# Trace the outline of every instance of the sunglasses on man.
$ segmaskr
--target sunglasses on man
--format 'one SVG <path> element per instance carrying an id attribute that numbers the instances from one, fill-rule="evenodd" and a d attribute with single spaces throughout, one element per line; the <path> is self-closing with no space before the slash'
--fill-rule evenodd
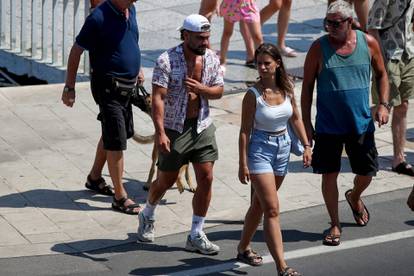
<path id="1" fill-rule="evenodd" d="M 351 18 L 344 18 L 346 19 L 335 21 L 337 20 L 330 20 L 326 18 L 324 18 L 324 26 L 328 26 L 334 28 L 339 28 L 342 23 L 344 23 L 344 22 L 349 20 Z"/>

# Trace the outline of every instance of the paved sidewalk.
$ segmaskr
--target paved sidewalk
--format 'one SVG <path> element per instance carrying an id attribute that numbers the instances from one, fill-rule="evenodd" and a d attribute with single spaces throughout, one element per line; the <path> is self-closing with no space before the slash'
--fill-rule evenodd
<path id="1" fill-rule="evenodd" d="M 84 189 L 84 182 L 93 160 L 97 140 L 100 134 L 100 127 L 96 120 L 97 109 L 90 94 L 88 83 L 79 83 L 77 87 L 77 100 L 74 109 L 67 108 L 59 101 L 63 85 L 54 85 L 8 88 L 0 88 L 0 258 L 78 252 L 134 241 L 137 225 L 136 217 L 113 212 L 110 207 L 111 198 L 94 194 Z M 217 140 L 221 156 L 215 167 L 214 192 L 207 220 L 207 226 L 242 220 L 249 203 L 250 187 L 239 183 L 237 179 L 238 161 L 238 138 L 242 93 L 235 93 L 246 89 L 245 81 L 255 81 L 256 71 L 244 67 L 243 47 L 239 32 L 235 32 L 229 54 L 230 58 L 226 78 L 226 95 L 220 100 L 211 101 L 213 115 L 217 129 Z M 142 0 L 138 5 L 141 22 L 141 37 L 144 59 L 143 65 L 148 79 L 155 59 L 162 50 L 179 43 L 175 29 L 188 13 L 198 11 L 199 1 L 191 0 L 148 1 Z M 295 1 L 292 13 L 292 22 L 289 30 L 288 45 L 301 51 L 299 58 L 286 60 L 289 70 L 300 76 L 306 51 L 313 40 L 322 34 L 320 27 L 326 6 L 326 1 Z M 290 172 L 280 191 L 282 212 L 323 204 L 320 188 L 320 176 L 312 174 L 310 169 L 302 169 L 300 158 L 292 157 Z M 186 191 L 180 195 L 176 189 L 170 189 L 157 210 L 156 235 L 161 236 L 190 230 L 192 193 Z M 141 190 L 149 170 L 152 145 L 139 145 L 130 140 L 125 156 L 125 183 L 130 195 L 140 203 L 144 203 L 147 193 Z M 377 143 L 380 155 L 381 170 L 365 194 L 380 193 L 408 187 L 413 184 L 413 179 L 390 172 L 392 145 L 389 125 L 377 130 Z M 135 117 L 136 130 L 144 135 L 154 131 L 149 117 L 136 110 Z M 344 157 L 343 172 L 339 178 L 339 187 L 342 200 L 344 191 L 353 185 L 349 165 Z M 414 112 L 410 111 L 408 122 L 408 160 L 414 163 Z M 215 19 L 212 41 L 216 49 L 221 32 L 219 19 Z M 264 26 L 266 40 L 275 42 L 275 26 L 269 23 Z M 300 92 L 300 83 L 297 83 L 295 92 L 298 99 Z M 107 170 L 104 177 L 110 182 Z M 162 18 L 159 23 L 152 18 Z M 148 89 L 150 85 L 149 79 L 146 83 Z M 322 232 L 326 225 L 321 225 Z"/>

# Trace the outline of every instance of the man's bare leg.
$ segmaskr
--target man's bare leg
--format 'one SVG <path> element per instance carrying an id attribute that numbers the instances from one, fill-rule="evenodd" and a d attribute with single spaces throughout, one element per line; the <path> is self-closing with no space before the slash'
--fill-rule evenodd
<path id="1" fill-rule="evenodd" d="M 336 172 L 332 173 L 322 174 L 322 192 L 327 209 L 329 215 L 331 220 L 331 225 L 330 234 L 336 236 L 340 236 L 341 232 L 338 210 L 338 199 L 339 197 L 337 185 L 337 178 L 340 172 Z"/>
<path id="2" fill-rule="evenodd" d="M 392 128 L 393 146 L 394 154 L 392 164 L 393 169 L 401 163 L 405 161 L 404 150 L 406 139 L 407 118 L 408 106 L 408 101 L 403 101 L 401 105 L 394 107 L 392 119 Z"/>
<path id="3" fill-rule="evenodd" d="M 106 152 L 103 147 L 103 142 L 102 137 L 101 137 L 97 145 L 95 157 L 93 165 L 89 174 L 92 180 L 96 180 L 100 178 L 102 175 L 103 168 L 106 162 L 107 157 L 106 156 Z"/>

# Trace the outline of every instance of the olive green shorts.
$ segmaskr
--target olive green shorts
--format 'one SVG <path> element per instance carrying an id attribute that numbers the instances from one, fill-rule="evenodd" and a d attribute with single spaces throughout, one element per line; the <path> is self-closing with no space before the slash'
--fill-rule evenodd
<path id="1" fill-rule="evenodd" d="M 185 121 L 184 128 L 182 133 L 172 130 L 166 128 L 166 134 L 170 140 L 170 153 L 166 154 L 159 152 L 159 157 L 157 165 L 161 171 L 178 171 L 182 165 L 187 164 L 190 162 L 195 163 L 213 162 L 218 160 L 218 149 L 215 137 L 215 126 L 212 124 L 200 133 L 197 133 L 197 119 L 189 119 Z"/>
<path id="2" fill-rule="evenodd" d="M 409 59 L 404 56 L 400 61 L 396 60 L 391 60 L 387 62 L 386 67 L 388 75 L 390 86 L 390 94 L 389 103 L 393 106 L 398 106 L 404 101 L 406 101 L 414 97 L 414 58 Z M 372 90 L 372 100 L 374 104 L 378 104 L 379 101 L 378 98 L 377 86 L 375 81 L 373 81 Z M 375 77 L 372 78 L 375 80 Z"/>

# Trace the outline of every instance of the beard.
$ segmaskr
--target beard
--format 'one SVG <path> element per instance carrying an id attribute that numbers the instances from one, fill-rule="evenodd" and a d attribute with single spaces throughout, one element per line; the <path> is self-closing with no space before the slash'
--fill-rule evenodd
<path id="1" fill-rule="evenodd" d="M 191 51 L 193 53 L 196 55 L 204 55 L 206 51 L 206 48 L 202 47 L 204 48 L 194 48 L 190 45 L 188 45 L 188 47 Z"/>

